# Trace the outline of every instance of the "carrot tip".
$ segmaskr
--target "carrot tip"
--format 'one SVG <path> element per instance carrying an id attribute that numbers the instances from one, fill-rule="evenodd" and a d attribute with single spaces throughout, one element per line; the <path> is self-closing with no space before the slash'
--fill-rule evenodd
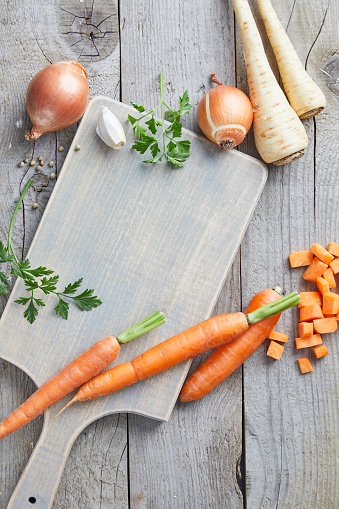
<path id="1" fill-rule="evenodd" d="M 64 407 L 60 410 L 52 420 L 52 422 L 68 407 L 72 404 L 77 401 L 77 399 L 76 394 Z"/>

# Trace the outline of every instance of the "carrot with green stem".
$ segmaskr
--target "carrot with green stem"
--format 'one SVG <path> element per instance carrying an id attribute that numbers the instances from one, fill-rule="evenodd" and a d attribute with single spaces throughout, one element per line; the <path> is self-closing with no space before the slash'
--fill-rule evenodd
<path id="1" fill-rule="evenodd" d="M 120 343 L 124 344 L 164 323 L 165 318 L 161 311 L 157 311 L 120 334 L 117 338 L 109 336 L 97 342 L 62 369 L 61 371 L 46 382 L 21 405 L 0 423 L 0 439 L 22 427 L 34 419 L 50 406 L 54 404 L 72 391 L 98 374 L 112 362 L 117 356 L 120 350 Z"/>
<path id="2" fill-rule="evenodd" d="M 285 95 L 277 81 L 267 59 L 260 35 L 247 0 L 232 0 L 240 32 L 245 57 L 250 97 L 253 109 L 253 128 L 256 147 L 263 160 L 267 163 L 272 163 L 277 166 L 288 163 L 302 156 L 308 144 L 308 139 L 304 128 L 296 113 L 290 105 Z"/>
<path id="3" fill-rule="evenodd" d="M 228 342 L 243 334 L 252 324 L 279 313 L 297 304 L 300 299 L 296 291 L 287 296 L 263 306 L 247 314 L 239 312 L 215 316 L 196 325 L 160 343 L 131 361 L 114 367 L 102 373 L 90 380 L 81 387 L 73 398 L 61 411 L 77 401 L 85 401 L 109 394 L 169 369 L 203 352 Z"/>
<path id="4" fill-rule="evenodd" d="M 323 93 L 306 71 L 297 54 L 291 42 L 278 18 L 276 13 L 273 8 L 270 0 L 257 0 L 261 15 L 265 25 L 266 31 L 277 60 L 280 74 L 287 97 L 292 107 L 300 118 L 309 118 L 315 116 L 325 108 L 326 104 L 326 99 Z"/>

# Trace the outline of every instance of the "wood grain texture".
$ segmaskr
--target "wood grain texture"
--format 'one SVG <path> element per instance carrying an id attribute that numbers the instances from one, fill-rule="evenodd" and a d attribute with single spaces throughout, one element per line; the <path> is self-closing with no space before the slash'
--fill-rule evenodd
<path id="1" fill-rule="evenodd" d="M 338 361 L 337 333 L 325 336 L 324 340 L 330 350 L 330 356 L 322 364 L 308 351 L 295 351 L 294 340 L 297 334 L 298 311 L 292 310 L 282 315 L 276 330 L 288 333 L 290 338 L 281 360 L 277 362 L 265 356 L 267 345 L 260 349 L 245 363 L 244 375 L 247 505 L 251 508 L 337 507 L 338 501 L 336 459 L 338 454 L 338 378 L 336 366 Z M 325 111 L 313 120 L 304 121 L 309 139 L 309 146 L 303 158 L 278 170 L 270 167 L 268 181 L 242 245 L 242 279 L 243 296 L 246 301 L 257 289 L 279 283 L 286 292 L 293 290 L 314 290 L 313 285 L 302 280 L 303 269 L 289 269 L 288 252 L 309 248 L 313 242 L 326 244 L 337 235 L 338 212 L 333 204 L 338 192 L 337 170 L 338 154 L 328 146 L 335 147 L 334 135 L 338 125 L 338 99 L 325 85 L 320 69 L 328 57 L 338 47 L 337 32 L 337 5 L 333 2 L 284 2 L 274 1 L 273 5 L 307 69 L 326 94 L 328 105 Z M 263 28 L 256 2 L 250 1 L 251 5 L 273 68 L 277 75 L 276 63 Z M 309 377 L 300 374 L 296 358 L 308 355 L 315 371 Z M 238 57 L 238 73 L 244 79 L 243 61 Z"/>

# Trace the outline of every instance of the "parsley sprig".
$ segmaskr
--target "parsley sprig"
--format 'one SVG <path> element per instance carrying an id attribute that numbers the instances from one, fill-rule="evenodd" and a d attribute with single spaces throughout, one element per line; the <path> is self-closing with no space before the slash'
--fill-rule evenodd
<path id="1" fill-rule="evenodd" d="M 153 157 L 142 161 L 145 163 L 155 163 L 164 159 L 176 167 L 183 167 L 185 162 L 190 154 L 190 140 L 181 140 L 182 134 L 182 125 L 179 118 L 191 110 L 187 89 L 179 100 L 179 109 L 171 109 L 164 101 L 163 80 L 163 73 L 160 74 L 160 100 L 157 106 L 153 109 L 147 109 L 143 106 L 131 101 L 132 106 L 143 115 L 138 118 L 128 115 L 128 118 L 132 125 L 135 136 L 138 138 L 131 147 L 143 155 L 149 149 Z M 155 114 L 160 109 L 161 113 L 161 120 L 156 119 Z M 165 113 L 170 124 L 165 126 Z M 146 117 L 151 117 L 146 120 Z"/>
<path id="2" fill-rule="evenodd" d="M 57 291 L 57 285 L 59 281 L 59 275 L 54 274 L 54 271 L 43 266 L 33 269 L 28 259 L 21 262 L 18 259 L 14 251 L 11 239 L 14 222 L 16 215 L 27 191 L 33 181 L 29 180 L 22 193 L 11 218 L 8 235 L 7 246 L 0 242 L 0 263 L 6 263 L 10 265 L 12 275 L 23 279 L 28 295 L 15 300 L 16 303 L 27 306 L 24 312 L 24 317 L 32 324 L 38 316 L 39 308 L 45 306 L 45 302 L 37 296 L 39 291 L 46 295 L 53 294 L 57 296 L 58 300 L 58 304 L 53 310 L 64 319 L 68 319 L 69 303 L 66 299 L 73 301 L 80 309 L 88 311 L 98 306 L 102 303 L 94 294 L 94 289 L 86 289 L 82 293 L 75 295 L 82 283 L 83 278 L 67 285 L 62 292 Z M 9 295 L 9 287 L 6 275 L 0 271 L 0 294 Z"/>

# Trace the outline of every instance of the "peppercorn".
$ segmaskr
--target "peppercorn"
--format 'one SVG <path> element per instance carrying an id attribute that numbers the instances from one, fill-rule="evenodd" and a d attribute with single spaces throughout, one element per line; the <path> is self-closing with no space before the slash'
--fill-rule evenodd
<path id="1" fill-rule="evenodd" d="M 22 160 L 19 164 L 19 167 L 23 167 L 24 166 L 24 162 Z"/>
<path id="2" fill-rule="evenodd" d="M 37 163 L 33 160 L 31 160 L 30 163 L 31 166 L 33 166 Z"/>
<path id="3" fill-rule="evenodd" d="M 50 178 L 53 179 L 57 178 L 56 177 L 56 172 L 55 174 L 54 172 L 50 174 Z"/>
<path id="4" fill-rule="evenodd" d="M 60 152 L 64 151 L 64 147 L 62 146 L 60 146 L 59 149 Z"/>
<path id="5" fill-rule="evenodd" d="M 53 167 L 55 163 L 53 162 L 55 161 L 50 161 L 49 164 L 50 167 Z"/>
<path id="6" fill-rule="evenodd" d="M 76 151 L 78 151 L 82 148 L 81 147 L 80 145 L 76 145 L 75 148 Z"/>
<path id="7" fill-rule="evenodd" d="M 33 203 L 32 207 L 35 209 L 38 208 L 38 203 L 34 202 L 36 203 Z"/>

